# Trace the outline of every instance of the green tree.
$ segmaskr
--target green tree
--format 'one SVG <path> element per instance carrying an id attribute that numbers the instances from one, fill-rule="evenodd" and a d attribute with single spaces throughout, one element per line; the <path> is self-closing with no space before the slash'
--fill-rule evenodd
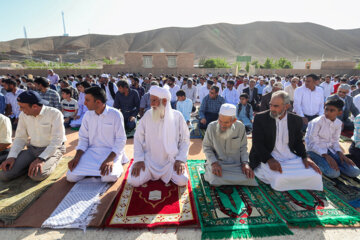
<path id="1" fill-rule="evenodd" d="M 227 62 L 225 58 L 209 58 L 211 59 L 207 59 L 204 63 L 203 68 L 231 68 L 231 67 L 228 62 Z"/>
<path id="2" fill-rule="evenodd" d="M 257 69 L 261 66 L 260 65 L 258 61 L 259 60 L 253 60 L 255 61 L 251 62 L 251 65 L 255 66 L 256 70 Z"/>
<path id="3" fill-rule="evenodd" d="M 245 69 L 247 73 L 248 72 L 249 74 L 250 66 L 250 62 L 247 62 L 246 65 Z"/>
<path id="4" fill-rule="evenodd" d="M 209 59 L 205 61 L 203 67 L 206 68 L 215 68 L 216 67 L 215 60 L 213 59 Z"/>
<path id="5" fill-rule="evenodd" d="M 360 61 L 356 67 L 356 69 L 359 69 L 360 71 Z"/>
<path id="6" fill-rule="evenodd" d="M 114 59 L 108 59 L 104 57 L 103 62 L 106 64 L 115 64 L 116 62 L 116 60 Z"/>
<path id="7" fill-rule="evenodd" d="M 267 58 L 262 66 L 262 68 L 267 69 L 273 69 L 275 68 L 274 63 L 272 58 L 270 59 L 271 58 Z"/>
<path id="8" fill-rule="evenodd" d="M 278 69 L 292 69 L 293 67 L 291 62 L 285 58 L 281 58 L 277 60 L 274 65 L 275 65 L 274 67 Z"/>

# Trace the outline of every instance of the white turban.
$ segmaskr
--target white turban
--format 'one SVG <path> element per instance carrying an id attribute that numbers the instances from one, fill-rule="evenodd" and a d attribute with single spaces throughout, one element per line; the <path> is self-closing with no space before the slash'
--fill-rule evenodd
<path id="1" fill-rule="evenodd" d="M 222 103 L 219 114 L 224 116 L 228 116 L 235 117 L 236 115 L 236 109 L 235 105 L 227 103 L 223 104 Z"/>
<path id="2" fill-rule="evenodd" d="M 104 78 L 109 78 L 109 75 L 107 74 L 101 74 L 101 76 L 99 77 Z"/>
<path id="3" fill-rule="evenodd" d="M 164 123 L 163 128 L 163 142 L 165 150 L 169 156 L 169 160 L 173 163 L 175 162 L 175 158 L 178 153 L 178 144 L 176 141 L 176 131 L 174 123 L 174 114 L 170 103 L 171 99 L 171 95 L 170 91 L 166 88 L 162 88 L 154 85 L 155 86 L 151 86 L 150 91 L 149 89 L 150 94 L 155 96 L 161 99 L 167 99 L 167 103 L 165 107 Z"/>

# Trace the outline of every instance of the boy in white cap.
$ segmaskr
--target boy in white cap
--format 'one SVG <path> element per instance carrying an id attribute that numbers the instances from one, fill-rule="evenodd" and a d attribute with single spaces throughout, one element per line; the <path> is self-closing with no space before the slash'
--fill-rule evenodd
<path id="1" fill-rule="evenodd" d="M 148 110 L 141 119 L 135 133 L 134 140 L 134 163 L 130 168 L 130 172 L 128 182 L 135 187 L 139 186 L 151 180 L 156 180 L 160 179 L 167 184 L 170 180 L 180 186 L 186 185 L 188 181 L 188 177 L 185 168 L 190 143 L 189 130 L 184 118 L 180 112 L 172 109 L 170 105 L 171 95 L 169 90 L 158 86 L 152 86 L 149 91 L 150 95 L 151 110 Z"/>
<path id="2" fill-rule="evenodd" d="M 203 150 L 206 156 L 207 162 L 206 161 L 205 180 L 214 186 L 227 185 L 240 185 L 257 186 L 257 183 L 254 178 L 254 173 L 248 164 L 249 160 L 247 149 L 247 140 L 245 127 L 241 122 L 236 120 L 236 107 L 232 104 L 223 104 L 220 109 L 218 121 L 214 121 L 208 125 L 203 142 Z"/>

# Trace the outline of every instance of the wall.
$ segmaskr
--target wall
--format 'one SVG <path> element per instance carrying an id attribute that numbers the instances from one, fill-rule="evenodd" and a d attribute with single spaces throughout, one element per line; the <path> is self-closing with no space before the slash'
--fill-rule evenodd
<path id="1" fill-rule="evenodd" d="M 355 75 L 360 75 L 360 70 L 354 69 L 338 69 L 334 70 L 314 69 L 256 69 L 256 71 L 255 71 L 257 75 L 271 75 L 276 74 L 282 76 L 297 74 L 302 75 L 306 75 L 311 73 L 318 74 L 326 75 L 327 74 L 337 74 L 344 75 L 342 74 Z"/>

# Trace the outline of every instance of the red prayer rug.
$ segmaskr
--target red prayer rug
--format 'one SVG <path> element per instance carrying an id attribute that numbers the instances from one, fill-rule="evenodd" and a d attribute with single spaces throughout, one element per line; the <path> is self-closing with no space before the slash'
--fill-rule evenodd
<path id="1" fill-rule="evenodd" d="M 172 225 L 180 226 L 197 224 L 196 209 L 190 183 L 189 181 L 186 187 L 179 187 L 170 181 L 167 185 L 162 180 L 151 181 L 139 187 L 133 187 L 127 183 L 127 179 L 130 167 L 129 167 L 123 183 L 115 201 L 115 206 L 106 222 L 106 227 L 121 228 L 149 228 L 161 226 Z"/>

